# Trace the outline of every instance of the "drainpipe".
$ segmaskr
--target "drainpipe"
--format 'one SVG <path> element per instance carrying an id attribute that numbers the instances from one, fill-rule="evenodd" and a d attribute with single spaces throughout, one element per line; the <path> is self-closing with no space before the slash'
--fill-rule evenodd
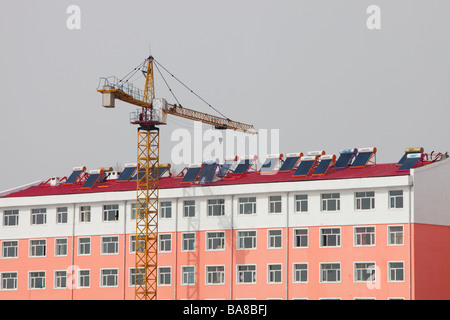
<path id="1" fill-rule="evenodd" d="M 233 242 L 233 227 L 234 207 L 234 195 L 232 195 L 231 202 L 231 213 L 230 232 L 230 300 L 232 300 L 233 296 L 233 268 L 234 270 L 233 263 L 233 249 L 234 251 Z"/>
<path id="2" fill-rule="evenodd" d="M 178 224 L 178 202 L 179 198 L 176 198 L 175 203 L 175 231 L 174 250 L 175 254 L 174 261 L 174 300 L 177 300 L 177 276 L 178 272 L 177 267 L 177 254 L 178 256 L 177 248 L 177 244 Z"/>
<path id="3" fill-rule="evenodd" d="M 413 299 L 412 298 L 412 272 L 411 257 L 412 253 L 411 240 L 411 231 L 412 233 L 411 227 L 411 223 L 413 210 L 412 207 L 414 204 L 412 197 L 412 190 L 413 192 L 412 185 L 413 181 L 409 186 L 409 219 L 408 223 L 409 227 L 408 237 L 409 247 L 409 300 Z M 412 180 L 414 177 L 414 172 L 412 172 Z"/>
<path id="4" fill-rule="evenodd" d="M 72 274 L 74 271 L 74 255 L 75 249 L 74 245 L 75 229 L 75 221 L 76 209 L 76 205 L 77 204 L 73 203 L 73 210 L 72 229 L 72 249 L 71 266 L 71 270 Z M 70 292 L 70 300 L 73 300 L 73 283 L 71 283 Z M 73 281 L 73 277 L 71 276 L 70 278 L 72 282 Z"/>
<path id="5" fill-rule="evenodd" d="M 127 211 L 127 209 L 128 201 L 125 201 L 124 206 L 125 206 L 124 210 L 123 221 L 124 219 L 123 240 L 123 285 L 122 296 L 122 300 L 125 300 L 125 291 L 126 283 L 125 279 L 126 273 L 126 229 Z"/>
<path id="6" fill-rule="evenodd" d="M 285 270 L 286 268 L 286 300 L 290 299 L 289 298 L 289 237 L 290 239 L 289 232 L 289 217 L 290 213 L 289 208 L 290 196 L 290 192 L 287 193 L 286 210 L 286 265 Z"/>

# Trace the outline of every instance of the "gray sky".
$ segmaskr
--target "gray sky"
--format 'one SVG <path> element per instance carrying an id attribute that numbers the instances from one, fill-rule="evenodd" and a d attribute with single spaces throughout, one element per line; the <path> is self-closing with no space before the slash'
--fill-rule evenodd
<path id="1" fill-rule="evenodd" d="M 101 108 L 101 95 L 96 92 L 99 78 L 105 76 L 124 76 L 151 53 L 160 62 L 201 96 L 231 119 L 252 124 L 258 129 L 279 129 L 280 141 L 279 149 L 282 153 L 319 150 L 337 154 L 343 148 L 376 146 L 378 163 L 397 162 L 406 147 L 422 146 L 427 151 L 449 151 L 450 61 L 450 2 L 446 0 L 370 1 L 316 1 L 234 1 L 58 1 L 42 0 L 38 1 L 0 1 L 0 90 L 1 94 L 0 121 L 1 166 L 0 191 L 49 177 L 69 175 L 73 166 L 85 165 L 88 170 L 136 161 L 136 127 L 129 124 L 129 115 L 136 107 L 118 101 L 112 110 Z M 171 132 L 178 128 L 193 129 L 193 122 L 169 116 L 169 125 L 161 128 L 161 162 L 170 162 L 170 154 L 175 142 L 170 141 Z M 202 111 L 215 113 L 199 100 L 172 82 L 175 93 L 183 106 Z M 81 30 L 69 30 L 66 26 L 67 6 L 77 4 L 81 10 Z M 373 4 L 381 7 L 381 30 L 369 30 L 366 25 L 368 6 Z M 156 75 L 156 95 L 175 103 L 161 79 Z"/>

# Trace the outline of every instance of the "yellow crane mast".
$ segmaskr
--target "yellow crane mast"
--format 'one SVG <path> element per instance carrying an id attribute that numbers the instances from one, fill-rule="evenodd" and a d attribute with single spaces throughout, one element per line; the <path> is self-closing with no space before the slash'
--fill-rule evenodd
<path id="1" fill-rule="evenodd" d="M 257 133 L 253 126 L 228 119 L 185 108 L 179 105 L 171 105 L 164 99 L 156 99 L 155 95 L 153 67 L 155 59 L 151 56 L 140 66 L 147 64 L 145 76 L 145 86 L 143 92 L 127 82 L 113 78 L 101 78 L 101 87 L 97 91 L 103 94 L 103 106 L 107 108 L 115 108 L 115 98 L 142 108 L 140 112 L 136 113 L 131 122 L 139 126 L 137 132 L 137 161 L 138 165 L 136 195 L 136 239 L 135 262 L 135 300 L 157 300 L 157 293 L 158 218 L 159 204 L 159 174 L 151 174 L 158 171 L 159 163 L 159 130 L 158 126 L 166 124 L 167 113 L 173 115 L 212 125 L 218 129 L 228 129 L 251 134 Z"/>

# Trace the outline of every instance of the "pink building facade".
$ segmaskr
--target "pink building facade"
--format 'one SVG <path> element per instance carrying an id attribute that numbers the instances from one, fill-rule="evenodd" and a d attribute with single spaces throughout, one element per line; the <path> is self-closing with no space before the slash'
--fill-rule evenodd
<path id="1" fill-rule="evenodd" d="M 284 299 L 346 299 L 450 299 L 450 273 L 446 267 L 450 261 L 450 212 L 446 202 L 450 195 L 450 160 L 447 159 L 405 172 L 399 172 L 395 164 L 377 164 L 357 169 L 347 168 L 318 177 L 293 178 L 287 172 L 264 176 L 255 172 L 239 178 L 202 185 L 182 185 L 177 177 L 161 178 L 159 225 L 158 284 L 158 299 Z M 133 182 L 120 183 L 111 179 L 86 191 L 63 185 L 48 186 L 36 184 L 3 193 L 0 198 L 1 225 L 0 230 L 0 299 L 134 299 L 134 280 L 135 186 Z"/>

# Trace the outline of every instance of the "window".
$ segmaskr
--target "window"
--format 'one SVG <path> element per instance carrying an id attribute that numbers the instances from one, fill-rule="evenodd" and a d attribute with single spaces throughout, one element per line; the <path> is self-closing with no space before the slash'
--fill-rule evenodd
<path id="1" fill-rule="evenodd" d="M 195 217 L 195 200 L 186 200 L 188 201 L 184 201 L 184 217 Z"/>
<path id="2" fill-rule="evenodd" d="M 58 224 L 67 223 L 68 215 L 68 208 L 66 207 L 61 207 L 57 208 L 57 222 Z"/>
<path id="3" fill-rule="evenodd" d="M 307 212 L 308 210 L 308 195 L 304 194 L 300 195 L 295 195 L 295 211 L 298 212 Z"/>
<path id="4" fill-rule="evenodd" d="M 69 239 L 66 238 L 62 239 L 55 239 L 55 256 L 67 256 L 68 240 Z"/>
<path id="5" fill-rule="evenodd" d="M 46 224 L 46 208 L 38 208 L 36 209 L 32 209 L 31 216 L 31 224 L 34 225 Z"/>
<path id="6" fill-rule="evenodd" d="M 402 240 L 404 239 L 403 232 L 403 226 L 388 226 L 388 245 L 403 245 L 404 241 Z"/>
<path id="7" fill-rule="evenodd" d="M 280 264 L 269 264 L 268 267 L 268 282 L 269 284 L 280 283 L 282 282 L 282 265 Z"/>
<path id="8" fill-rule="evenodd" d="M 118 236 L 111 236 L 109 237 L 102 237 L 101 240 L 101 253 L 104 254 L 118 254 L 119 246 L 119 241 Z"/>
<path id="9" fill-rule="evenodd" d="M 135 253 L 136 251 L 136 235 L 130 235 L 130 253 Z M 141 239 L 140 242 L 140 244 L 138 248 L 139 250 L 139 252 L 144 252 L 145 246 L 145 240 Z"/>
<path id="10" fill-rule="evenodd" d="M 354 237 L 354 245 L 357 246 L 371 246 L 375 245 L 375 227 L 355 227 L 354 232 L 355 232 Z"/>
<path id="11" fill-rule="evenodd" d="M 308 247 L 308 229 L 295 229 L 294 232 L 294 248 Z"/>
<path id="12" fill-rule="evenodd" d="M 256 249 L 256 231 L 238 231 L 238 239 L 237 243 L 238 247 L 237 249 Z"/>
<path id="13" fill-rule="evenodd" d="M 389 208 L 403 208 L 403 191 L 401 190 L 391 190 L 393 191 L 389 191 Z"/>
<path id="14" fill-rule="evenodd" d="M 2 290 L 16 290 L 17 288 L 17 282 L 18 276 L 17 272 L 4 272 L 0 274 L 1 281 L 0 286 L 1 291 Z"/>
<path id="15" fill-rule="evenodd" d="M 159 267 L 158 270 L 158 285 L 170 286 L 171 284 L 171 267 Z"/>
<path id="16" fill-rule="evenodd" d="M 206 246 L 207 246 L 206 250 L 223 250 L 225 247 L 225 232 L 207 232 L 207 242 Z"/>
<path id="17" fill-rule="evenodd" d="M 321 229 L 321 241 L 320 243 L 321 247 L 339 247 L 340 245 L 340 228 L 323 228 L 325 229 Z"/>
<path id="18" fill-rule="evenodd" d="M 308 280 L 308 267 L 306 263 L 295 263 L 294 266 L 294 282 L 307 282 Z"/>
<path id="19" fill-rule="evenodd" d="M 340 282 L 340 263 L 321 263 L 320 266 L 320 282 Z"/>
<path id="20" fill-rule="evenodd" d="M 243 198 L 239 198 L 239 214 L 256 214 L 256 197 L 245 197 Z"/>
<path id="21" fill-rule="evenodd" d="M 340 194 L 338 193 L 329 193 L 325 194 L 321 194 L 322 206 L 322 211 L 336 211 L 340 210 Z"/>
<path id="22" fill-rule="evenodd" d="M 103 205 L 103 221 L 118 221 L 119 217 L 119 205 L 115 204 L 113 205 Z"/>
<path id="23" fill-rule="evenodd" d="M 135 286 L 136 284 L 136 278 L 138 279 L 138 284 L 141 285 L 143 284 L 143 279 L 142 279 L 145 272 L 145 269 L 143 268 L 139 268 L 139 272 L 140 271 L 136 277 L 136 269 L 137 268 L 130 268 L 129 281 L 129 285 L 131 286 Z"/>
<path id="24" fill-rule="evenodd" d="M 91 251 L 91 249 L 90 238 L 79 238 L 78 243 L 78 255 L 90 255 Z"/>
<path id="25" fill-rule="evenodd" d="M 131 220 L 136 220 L 136 202 L 135 202 L 131 204 Z"/>
<path id="26" fill-rule="evenodd" d="M 61 271 L 55 271 L 54 274 L 54 288 L 57 289 L 63 289 L 67 287 L 67 271 L 63 270 Z"/>
<path id="27" fill-rule="evenodd" d="M 30 272 L 29 273 L 29 289 L 45 289 L 45 271 L 32 271 Z"/>
<path id="28" fill-rule="evenodd" d="M 117 287 L 118 285 L 118 269 L 101 269 L 101 287 Z"/>
<path id="29" fill-rule="evenodd" d="M 195 283 L 195 267 L 193 266 L 182 266 L 181 270 L 182 274 L 182 285 L 194 285 Z"/>
<path id="30" fill-rule="evenodd" d="M 195 233 L 185 233 L 183 234 L 182 235 L 182 251 L 195 251 L 195 240 L 196 236 Z"/>
<path id="31" fill-rule="evenodd" d="M 5 241 L 5 240 L 1 242 L 2 258 L 17 258 L 18 256 L 18 242 L 17 240 Z"/>
<path id="32" fill-rule="evenodd" d="M 90 286 L 90 270 L 78 270 L 78 288 L 89 288 Z"/>
<path id="33" fill-rule="evenodd" d="M 256 283 L 256 265 L 237 265 L 237 283 L 242 284 Z"/>
<path id="34" fill-rule="evenodd" d="M 225 282 L 225 270 L 224 272 L 225 267 L 223 266 L 206 266 L 206 284 L 224 284 Z"/>
<path id="35" fill-rule="evenodd" d="M 268 248 L 282 248 L 282 230 L 268 230 Z"/>
<path id="36" fill-rule="evenodd" d="M 282 197 L 280 196 L 270 196 L 269 199 L 269 213 L 281 213 L 282 209 Z"/>
<path id="37" fill-rule="evenodd" d="M 404 280 L 404 263 L 402 262 L 390 262 L 388 263 L 389 275 L 389 282 L 403 282 Z"/>
<path id="38" fill-rule="evenodd" d="M 168 219 L 172 217 L 172 203 L 171 201 L 167 201 L 165 202 L 161 202 L 160 207 L 161 205 L 161 218 L 166 218 Z"/>
<path id="39" fill-rule="evenodd" d="M 80 209 L 80 222 L 90 222 L 91 220 L 91 207 L 89 206 L 81 206 Z"/>
<path id="40" fill-rule="evenodd" d="M 208 200 L 208 216 L 223 216 L 225 213 L 225 203 L 224 199 L 210 199 L 212 200 Z"/>
<path id="41" fill-rule="evenodd" d="M 371 262 L 359 262 L 354 264 L 354 281 L 357 282 L 372 282 L 376 281 L 376 274 L 375 263 Z"/>
<path id="42" fill-rule="evenodd" d="M 367 192 L 356 192 L 355 195 L 355 202 L 356 210 L 365 210 L 374 209 L 375 207 L 375 194 L 372 190 Z"/>
<path id="43" fill-rule="evenodd" d="M 42 239 L 38 240 L 30 240 L 29 245 L 30 243 L 30 247 L 29 256 L 33 257 L 46 256 L 46 241 L 45 239 Z"/>
<path id="44" fill-rule="evenodd" d="M 171 234 L 160 234 L 159 237 L 159 251 L 162 252 L 171 252 Z"/>
<path id="45" fill-rule="evenodd" d="M 3 225 L 6 226 L 15 226 L 19 224 L 19 210 L 5 210 L 4 213 Z"/>

